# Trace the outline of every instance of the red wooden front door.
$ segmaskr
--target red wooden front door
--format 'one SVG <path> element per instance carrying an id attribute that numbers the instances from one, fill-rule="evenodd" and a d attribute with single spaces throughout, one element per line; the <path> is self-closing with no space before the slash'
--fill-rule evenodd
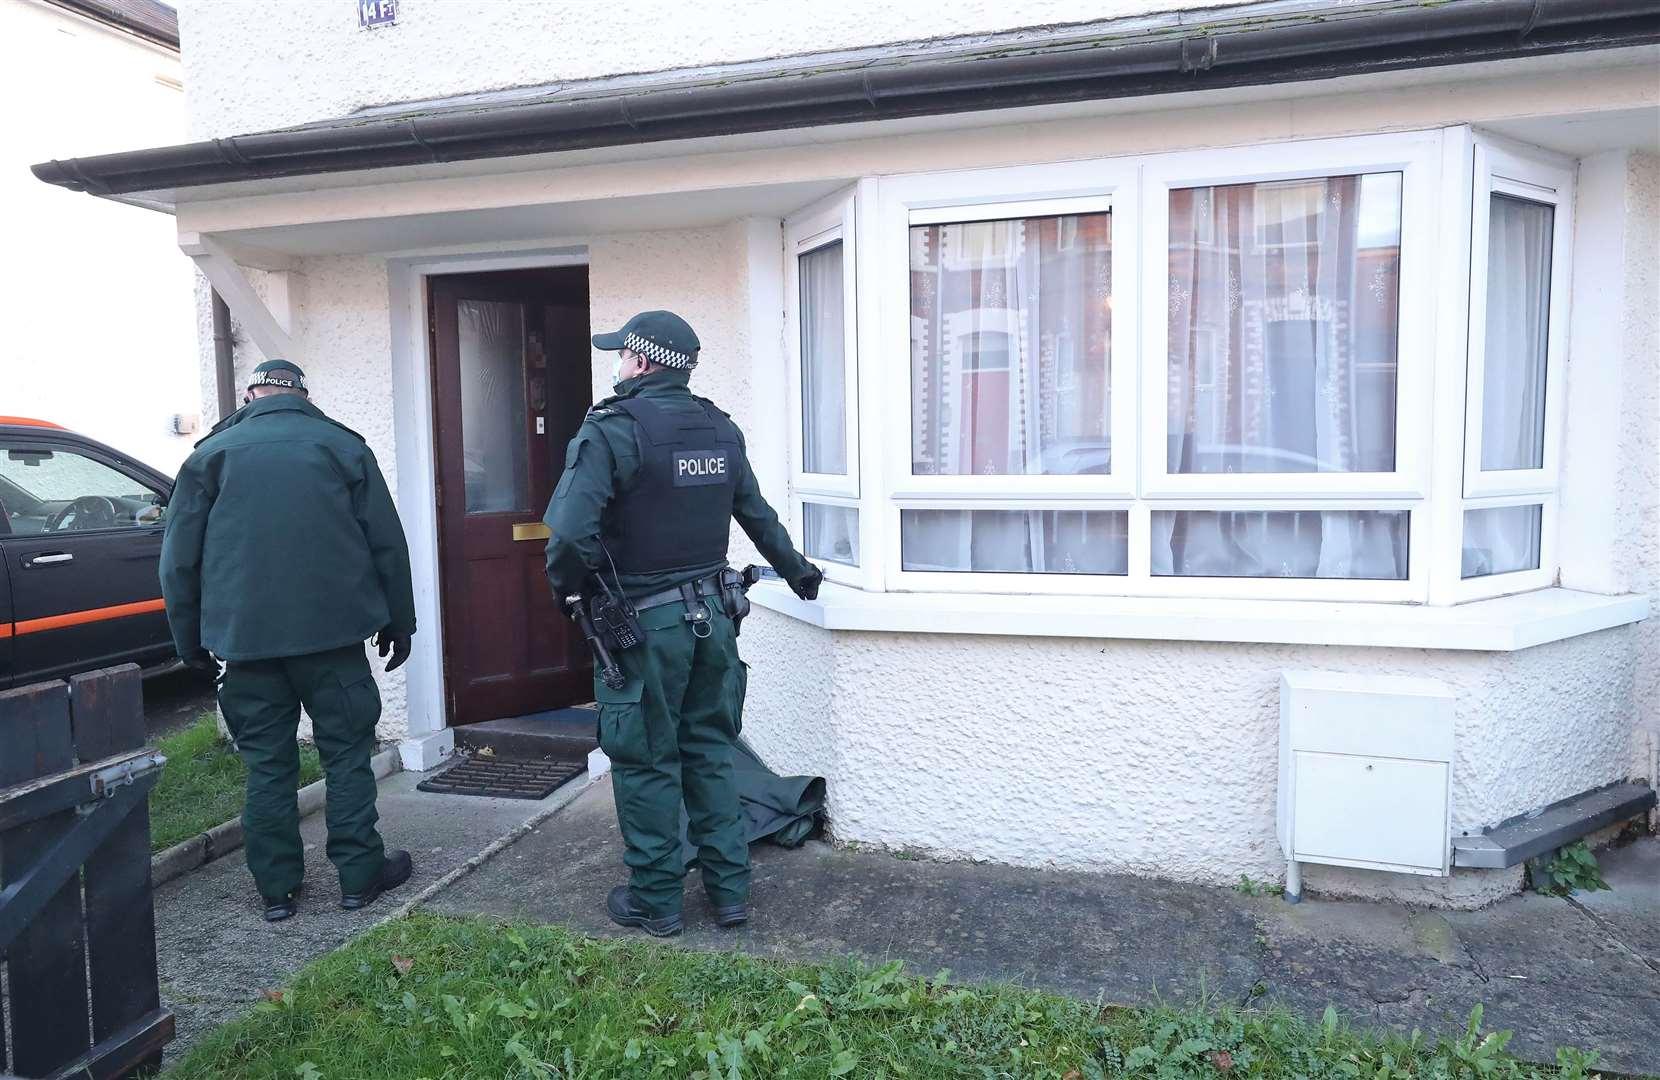
<path id="1" fill-rule="evenodd" d="M 525 715 L 591 699 L 591 658 L 583 640 L 554 604 L 544 572 L 546 532 L 541 520 L 562 467 L 565 449 L 590 404 L 590 362 L 586 268 L 553 269 L 429 277 L 435 411 L 444 646 L 449 723 L 458 724 Z"/>

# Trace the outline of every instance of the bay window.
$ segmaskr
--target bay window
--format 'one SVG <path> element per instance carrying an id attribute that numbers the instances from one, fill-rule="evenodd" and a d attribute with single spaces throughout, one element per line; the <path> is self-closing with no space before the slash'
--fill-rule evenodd
<path id="1" fill-rule="evenodd" d="M 1457 129 L 867 180 L 785 223 L 792 424 L 791 509 L 810 557 L 826 563 L 831 579 L 874 591 L 1240 597 L 1415 602 L 1466 599 L 1539 586 L 1551 572 L 1572 171 L 1561 164 Z M 1435 394 L 1462 393 L 1466 417 L 1459 431 L 1439 420 Z M 1447 250 L 1468 251 L 1468 296 L 1448 287 Z M 1463 458 L 1462 488 L 1439 482 L 1449 455 Z"/>

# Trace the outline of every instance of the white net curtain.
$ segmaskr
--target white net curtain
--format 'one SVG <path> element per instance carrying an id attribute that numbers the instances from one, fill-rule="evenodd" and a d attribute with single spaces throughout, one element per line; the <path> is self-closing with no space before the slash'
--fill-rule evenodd
<path id="1" fill-rule="evenodd" d="M 911 227 L 910 234 L 912 421 L 912 467 L 915 475 L 1103 475 L 1111 471 L 1111 217 L 1104 212 Z M 1124 573 L 1123 515 L 1101 512 L 910 510 L 902 516 L 903 564 L 913 570 L 1091 573 Z"/>
<path id="2" fill-rule="evenodd" d="M 1401 180 L 1398 172 L 1175 190 L 1169 198 L 1168 469 L 1173 474 L 1280 474 L 1390 471 L 1394 468 Z M 1254 512 L 1163 512 L 1153 515 L 1152 572 L 1158 575 L 1404 579 L 1408 514 L 1371 511 L 1258 511 Z"/>
<path id="3" fill-rule="evenodd" d="M 1495 193 L 1489 203 L 1482 383 L 1480 467 L 1483 472 L 1541 469 L 1544 463 L 1551 268 L 1555 211 L 1553 206 Z M 1462 572 L 1465 579 L 1539 568 L 1541 558 L 1542 506 L 1532 505 L 1474 509 L 1464 515 Z"/>

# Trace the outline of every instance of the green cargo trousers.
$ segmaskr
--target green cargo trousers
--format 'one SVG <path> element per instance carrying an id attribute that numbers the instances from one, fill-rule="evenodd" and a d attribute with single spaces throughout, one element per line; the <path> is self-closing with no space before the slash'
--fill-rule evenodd
<path id="1" fill-rule="evenodd" d="M 342 893 L 359 893 L 369 888 L 379 875 L 384 858 L 383 842 L 377 831 L 376 785 L 370 762 L 382 702 L 362 644 L 291 658 L 228 663 L 219 692 L 220 707 L 247 769 L 246 794 L 242 820 L 247 864 L 262 897 L 282 897 L 300 886 L 305 871 L 297 802 L 299 761 L 296 737 L 302 704 L 310 717 L 326 780 L 327 855 L 337 869 Z"/>
<path id="2" fill-rule="evenodd" d="M 681 911 L 685 867 L 680 838 L 682 802 L 688 815 L 688 838 L 697 850 L 704 889 L 717 907 L 747 902 L 750 868 L 732 760 L 733 746 L 740 732 L 746 673 L 738 654 L 734 625 L 714 600 L 706 638 L 695 637 L 683 603 L 672 603 L 640 612 L 645 641 L 615 655 L 628 680 L 620 691 L 606 687 L 596 673 L 595 692 L 599 708 L 600 746 L 611 760 L 615 800 L 635 902 L 653 918 Z"/>

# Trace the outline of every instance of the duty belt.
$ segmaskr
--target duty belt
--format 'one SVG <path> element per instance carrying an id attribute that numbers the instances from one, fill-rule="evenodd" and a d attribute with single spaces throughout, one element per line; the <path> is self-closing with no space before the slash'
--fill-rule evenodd
<path id="1" fill-rule="evenodd" d="M 686 590 L 688 585 L 695 597 L 719 601 L 721 582 L 720 571 L 673 587 L 638 597 L 630 597 L 630 601 L 638 612 L 672 603 L 681 602 L 686 599 Z"/>

